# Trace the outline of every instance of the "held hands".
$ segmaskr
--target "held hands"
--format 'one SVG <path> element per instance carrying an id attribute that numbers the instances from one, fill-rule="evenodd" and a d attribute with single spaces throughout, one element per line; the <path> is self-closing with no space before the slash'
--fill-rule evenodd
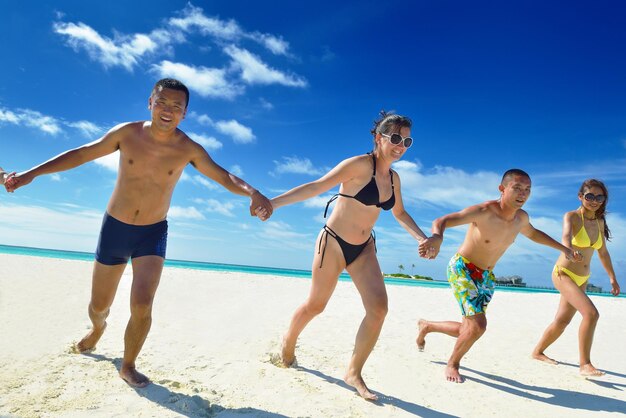
<path id="1" fill-rule="evenodd" d="M 421 242 L 418 248 L 418 253 L 420 257 L 428 259 L 435 259 L 439 252 L 442 241 L 442 237 L 434 235 Z"/>
<path id="2" fill-rule="evenodd" d="M 12 173 L 5 172 L 0 166 L 0 184 L 4 185 L 7 192 L 14 192 L 18 188 L 27 184 L 33 180 L 25 181 L 21 176 L 17 176 L 17 172 L 10 172 Z"/>
<path id="3" fill-rule="evenodd" d="M 273 208 L 271 202 L 264 195 L 257 191 L 256 191 L 249 197 L 251 198 L 250 209 L 250 216 L 257 216 L 261 221 L 265 221 L 270 218 L 273 212 Z"/>

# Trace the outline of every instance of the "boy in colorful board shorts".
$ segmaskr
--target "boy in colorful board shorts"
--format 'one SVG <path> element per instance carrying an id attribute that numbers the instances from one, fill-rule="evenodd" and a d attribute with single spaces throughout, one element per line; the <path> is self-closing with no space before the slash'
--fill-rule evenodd
<path id="1" fill-rule="evenodd" d="M 424 349 L 426 335 L 431 332 L 443 333 L 457 338 L 453 351 L 448 361 L 445 373 L 447 381 L 462 383 L 464 379 L 459 372 L 460 362 L 463 357 L 486 330 L 486 309 L 493 295 L 495 280 L 492 270 L 497 262 L 519 233 L 538 243 L 560 250 L 570 259 L 579 261 L 581 256 L 532 226 L 527 213 L 521 209 L 529 197 L 531 189 L 531 180 L 527 173 L 518 169 L 510 169 L 503 175 L 499 189 L 501 195 L 500 199 L 487 201 L 444 216 L 435 220 L 432 225 L 432 237 L 420 244 L 419 253 L 424 258 L 434 258 L 438 254 L 443 238 L 443 233 L 447 227 L 470 224 L 465 238 L 458 251 L 452 258 L 448 266 L 448 280 L 461 309 L 463 317 L 462 322 L 450 321 L 437 322 L 421 319 L 418 323 L 419 333 L 416 342 L 420 351 Z"/>

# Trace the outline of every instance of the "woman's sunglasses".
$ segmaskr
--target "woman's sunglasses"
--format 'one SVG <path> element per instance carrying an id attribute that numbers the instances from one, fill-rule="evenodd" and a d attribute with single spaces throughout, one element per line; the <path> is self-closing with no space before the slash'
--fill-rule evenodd
<path id="1" fill-rule="evenodd" d="M 402 143 L 405 148 L 410 148 L 413 142 L 413 140 L 411 137 L 407 137 L 403 138 L 402 136 L 397 133 L 394 133 L 390 135 L 385 134 L 381 133 L 382 136 L 388 139 L 390 143 L 394 145 L 398 145 Z"/>
<path id="2" fill-rule="evenodd" d="M 587 193 L 583 196 L 586 201 L 594 201 L 594 200 L 598 203 L 602 203 L 606 200 L 606 196 L 601 194 L 595 195 L 591 193 Z"/>

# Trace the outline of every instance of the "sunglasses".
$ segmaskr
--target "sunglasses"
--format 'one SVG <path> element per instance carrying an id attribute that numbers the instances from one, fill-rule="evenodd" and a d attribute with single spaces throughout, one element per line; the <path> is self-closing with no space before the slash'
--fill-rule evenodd
<path id="1" fill-rule="evenodd" d="M 394 145 L 398 145 L 402 143 L 405 148 L 410 148 L 413 142 L 413 140 L 411 137 L 407 137 L 403 138 L 400 134 L 396 133 L 389 135 L 382 133 L 381 134 L 382 136 L 388 139 L 390 143 Z"/>
<path id="2" fill-rule="evenodd" d="M 594 200 L 599 203 L 603 203 L 606 199 L 606 196 L 601 194 L 595 195 L 592 193 L 587 193 L 583 196 L 586 201 L 594 201 Z"/>

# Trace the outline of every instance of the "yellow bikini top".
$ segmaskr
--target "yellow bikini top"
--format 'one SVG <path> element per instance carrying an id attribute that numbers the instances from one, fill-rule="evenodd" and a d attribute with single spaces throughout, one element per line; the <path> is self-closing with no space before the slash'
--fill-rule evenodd
<path id="1" fill-rule="evenodd" d="M 601 248 L 603 243 L 602 237 L 599 224 L 597 218 L 596 221 L 598 228 L 598 237 L 595 243 L 591 245 L 590 239 L 585 228 L 584 223 L 584 216 L 581 210 L 581 216 L 582 226 L 581 228 L 572 239 L 571 243 L 576 246 L 580 248 L 586 248 L 591 247 L 597 250 Z"/>

